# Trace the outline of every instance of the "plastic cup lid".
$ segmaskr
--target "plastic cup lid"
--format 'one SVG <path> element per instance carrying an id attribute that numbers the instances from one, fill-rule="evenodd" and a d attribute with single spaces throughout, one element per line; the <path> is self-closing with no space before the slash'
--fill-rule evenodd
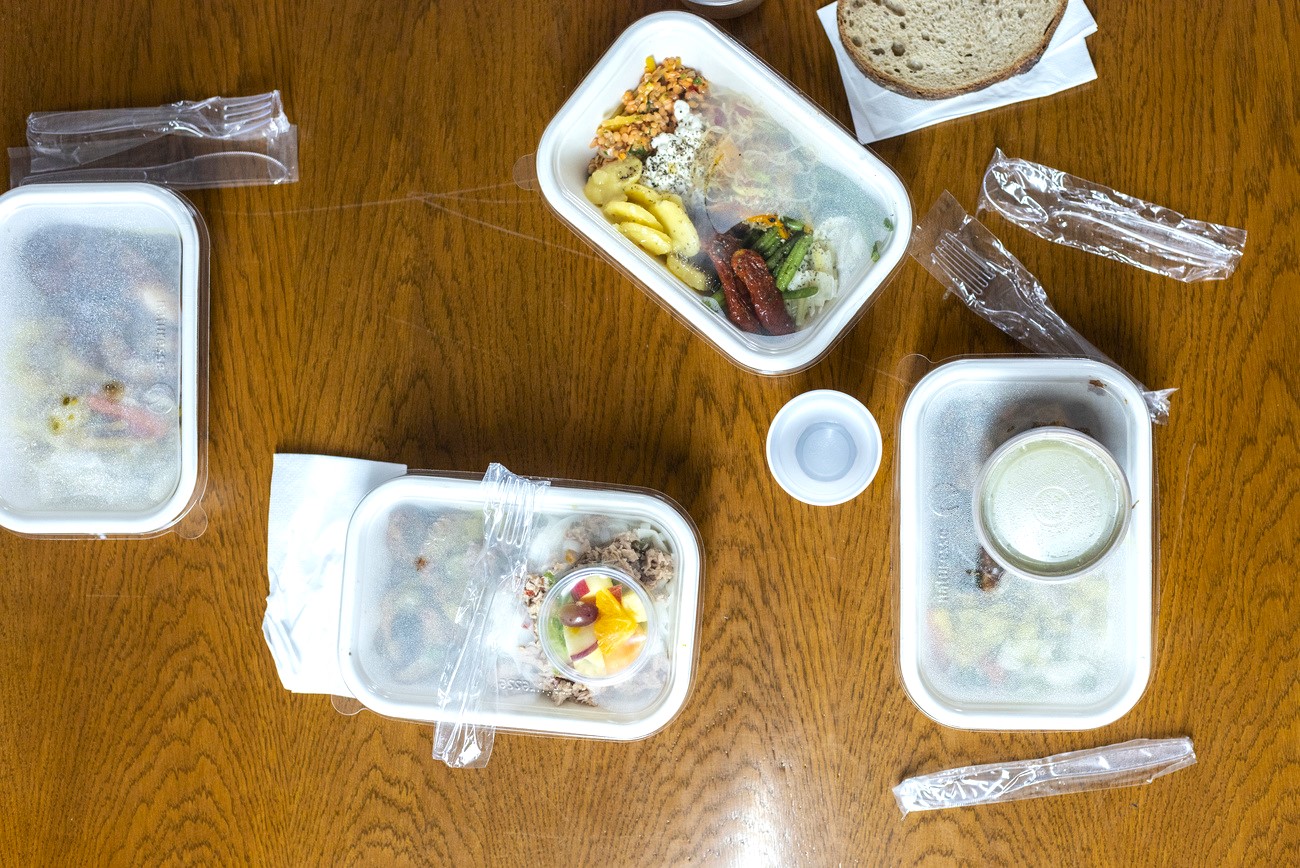
<path id="1" fill-rule="evenodd" d="M 973 509 L 977 532 L 989 554 L 1005 568 L 1031 578 L 1057 581 L 1073 578 L 1096 566 L 1117 547 L 1127 526 L 1131 503 L 1127 479 L 1111 454 L 1094 439 L 1067 428 L 1045 427 L 1031 430 L 1009 440 L 995 451 L 985 464 L 974 491 Z"/>
<path id="2" fill-rule="evenodd" d="M 821 506 L 841 504 L 857 496 L 870 484 L 880 465 L 882 450 L 881 434 L 875 419 L 867 408 L 853 397 L 834 390 L 817 390 L 800 395 L 790 401 L 778 412 L 769 429 L 766 447 L 768 464 L 776 480 L 787 493 L 805 503 Z"/>

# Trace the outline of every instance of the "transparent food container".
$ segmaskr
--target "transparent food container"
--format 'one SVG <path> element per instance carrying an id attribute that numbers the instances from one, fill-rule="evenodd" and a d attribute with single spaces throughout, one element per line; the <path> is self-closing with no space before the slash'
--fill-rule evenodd
<path id="1" fill-rule="evenodd" d="M 0 196 L 0 526 L 21 534 L 41 536 L 152 536 L 176 525 L 197 503 L 204 489 L 206 436 L 207 238 L 201 217 L 181 196 L 149 184 L 69 183 L 25 186 Z"/>
<path id="2" fill-rule="evenodd" d="M 528 576 L 519 599 L 497 599 L 487 633 L 496 665 L 498 695 L 493 708 L 472 710 L 470 722 L 509 731 L 626 741 L 647 737 L 667 725 L 684 706 L 694 678 L 703 561 L 697 532 L 689 517 L 671 500 L 653 491 L 556 481 L 539 494 L 537 527 L 529 547 Z M 342 678 L 355 698 L 370 710 L 395 718 L 429 722 L 442 720 L 439 680 L 457 633 L 453 624 L 466 577 L 482 544 L 484 493 L 477 477 L 423 473 L 403 476 L 377 487 L 360 503 L 347 528 L 340 616 L 339 661 Z M 575 572 L 589 566 L 603 566 L 602 574 L 618 573 L 639 583 L 649 606 L 648 660 L 641 660 L 624 678 L 586 684 L 563 678 L 548 659 L 535 630 L 545 598 Z"/>
<path id="3" fill-rule="evenodd" d="M 899 433 L 900 577 L 900 668 L 907 691 L 918 707 L 941 724 L 964 729 L 1017 730 L 1091 729 L 1110 723 L 1129 711 L 1145 691 L 1152 663 L 1153 471 L 1151 424 L 1142 395 L 1124 372 L 1091 359 L 983 358 L 944 363 L 919 381 L 905 404 Z M 1113 553 L 1074 578 L 1045 580 L 1006 569 L 983 550 L 973 509 L 989 456 L 1025 432 L 1070 429 L 1099 444 L 1128 480 L 1127 518 Z M 1079 504 L 1065 502 L 1090 492 L 1038 485 L 1046 499 L 1030 518 L 1052 521 Z"/>
<path id="4" fill-rule="evenodd" d="M 912 228 L 911 202 L 899 178 L 878 158 L 855 141 L 841 126 L 752 53 L 711 24 L 689 13 L 665 12 L 645 17 L 626 30 L 602 57 L 546 128 L 536 154 L 537 182 L 549 207 L 575 232 L 673 314 L 739 366 L 759 374 L 780 375 L 797 372 L 819 361 L 857 320 L 904 257 Z M 664 260 L 645 251 L 584 195 L 589 163 L 596 152 L 590 145 L 600 123 L 615 114 L 625 91 L 636 87 L 649 55 L 659 60 L 680 56 L 682 65 L 698 70 L 716 93 L 748 99 L 780 128 L 792 146 L 773 160 L 797 153 L 796 165 L 815 172 L 817 194 L 808 192 L 814 234 L 821 230 L 835 261 L 837 288 L 833 298 L 793 334 L 750 334 L 735 326 L 718 308 L 668 270 Z M 706 248 L 709 233 L 724 227 L 706 227 L 697 213 L 691 213 Z M 618 303 L 613 296 L 600 298 L 596 303 Z"/>

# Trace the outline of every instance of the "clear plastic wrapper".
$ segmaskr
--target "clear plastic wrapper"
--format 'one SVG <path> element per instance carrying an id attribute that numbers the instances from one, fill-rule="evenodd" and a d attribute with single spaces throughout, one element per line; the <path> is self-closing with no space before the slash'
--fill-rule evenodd
<path id="1" fill-rule="evenodd" d="M 1242 229 L 1189 219 L 1177 212 L 1078 177 L 1023 159 L 1009 158 L 998 148 L 984 175 L 977 213 L 989 208 L 1024 229 L 1040 237 L 1186 282 L 1221 280 L 1231 276 L 1242 256 L 1247 232 Z"/>
<path id="2" fill-rule="evenodd" d="M 1061 318 L 1052 307 L 1042 285 L 987 228 L 970 216 L 946 190 L 915 230 L 909 252 L 932 275 L 971 310 L 1035 352 L 1057 356 L 1085 356 L 1113 365 L 1117 364 Z M 1162 425 L 1168 421 L 1170 396 L 1175 389 L 1151 390 L 1138 383 L 1153 421 Z"/>
<path id="3" fill-rule="evenodd" d="M 487 493 L 484 509 L 484 541 L 477 563 L 470 569 L 454 621 L 459 633 L 456 652 L 448 656 L 439 680 L 438 695 L 444 715 L 436 724 L 432 756 L 454 768 L 486 766 L 490 758 L 496 728 L 483 719 L 494 707 L 498 686 L 496 658 L 488 641 L 493 629 L 493 613 L 498 597 L 519 598 L 527 571 L 527 557 L 537 513 L 537 496 L 549 483 L 535 482 L 513 475 L 500 464 L 491 464 L 481 483 Z"/>
<path id="4" fill-rule="evenodd" d="M 214 97 L 200 101 L 182 101 L 157 107 L 33 113 L 27 120 L 27 147 L 9 149 L 11 186 L 41 182 L 76 181 L 140 181 L 180 189 L 282 184 L 298 181 L 297 128 L 287 120 L 279 91 L 244 97 Z"/>
<path id="5" fill-rule="evenodd" d="M 1196 758 L 1191 740 L 1184 737 L 1165 739 L 1137 739 L 1118 744 L 1060 754 L 1044 758 L 956 768 L 905 780 L 892 789 L 903 816 L 911 812 L 977 805 L 1088 791 L 1149 784 L 1157 778 L 1195 764 Z"/>

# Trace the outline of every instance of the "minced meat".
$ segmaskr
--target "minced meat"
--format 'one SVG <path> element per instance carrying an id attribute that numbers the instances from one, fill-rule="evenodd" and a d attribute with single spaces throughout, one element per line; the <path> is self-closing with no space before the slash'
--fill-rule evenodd
<path id="1" fill-rule="evenodd" d="M 647 589 L 651 589 L 661 582 L 673 578 L 674 566 L 672 556 L 639 538 L 636 533 L 630 531 L 619 534 L 606 546 L 592 548 L 578 556 L 576 566 L 596 565 L 607 566 L 621 570 L 638 581 Z"/>

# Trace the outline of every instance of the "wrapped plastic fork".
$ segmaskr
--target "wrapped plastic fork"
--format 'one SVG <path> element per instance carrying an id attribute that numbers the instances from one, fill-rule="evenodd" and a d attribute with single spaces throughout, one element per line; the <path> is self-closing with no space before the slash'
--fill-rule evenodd
<path id="1" fill-rule="evenodd" d="M 1244 252 L 1246 230 L 1186 218 L 1178 212 L 1119 192 L 1107 187 L 1027 160 L 1010 158 L 997 149 L 984 175 L 977 214 L 989 208 L 1024 229 L 1040 237 L 1186 282 L 1227 279 L 1234 271 Z"/>
<path id="2" fill-rule="evenodd" d="M 254 96 L 185 101 L 155 107 L 33 113 L 27 121 L 27 147 L 10 149 L 11 185 L 60 181 L 145 181 L 181 189 L 290 183 L 298 179 L 297 128 L 288 121 L 278 90 Z"/>
<path id="3" fill-rule="evenodd" d="M 949 291 L 962 300 L 971 310 L 1035 352 L 1048 355 L 1088 357 L 1120 367 L 1061 318 L 1051 305 L 1042 284 L 980 223 L 969 216 L 953 196 L 946 190 L 916 229 L 908 252 Z M 1135 379 L 1146 401 L 1152 421 L 1162 424 L 1168 421 L 1170 396 L 1175 389 L 1149 390 Z"/>
<path id="4" fill-rule="evenodd" d="M 1095 790 L 1148 784 L 1157 778 L 1195 764 L 1196 758 L 1191 739 L 1185 738 L 1137 739 L 1118 744 L 1060 754 L 1044 758 L 956 768 L 904 780 L 892 790 L 903 816 L 911 812 L 977 805 Z"/>
<path id="5" fill-rule="evenodd" d="M 489 722 L 497 699 L 496 656 L 492 626 L 494 612 L 499 602 L 519 599 L 526 572 L 528 551 L 537 514 L 537 498 L 549 485 L 516 476 L 499 464 L 491 464 L 481 483 L 488 495 L 484 507 L 484 548 L 470 573 L 455 618 L 457 652 L 449 656 L 439 679 L 438 694 L 441 717 L 436 725 L 432 756 L 454 768 L 479 768 L 487 765 L 492 750 L 496 728 Z"/>

